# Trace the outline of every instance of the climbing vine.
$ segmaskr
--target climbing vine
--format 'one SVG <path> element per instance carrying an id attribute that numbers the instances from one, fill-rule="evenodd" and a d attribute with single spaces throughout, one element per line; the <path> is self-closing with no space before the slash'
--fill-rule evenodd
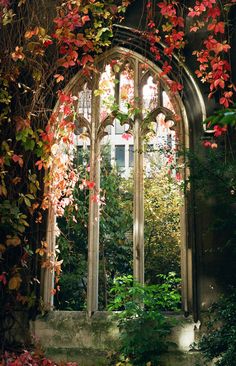
<path id="1" fill-rule="evenodd" d="M 79 177 L 72 164 L 74 130 L 75 126 L 77 97 L 65 92 L 64 87 L 74 73 L 80 70 L 87 76 L 97 72 L 95 64 L 95 57 L 111 45 L 113 33 L 113 24 L 122 20 L 130 0 L 110 0 L 106 2 L 95 0 L 61 0 L 46 4 L 41 0 L 34 2 L 27 0 L 0 0 L 1 49 L 0 54 L 0 100 L 1 106 L 0 117 L 0 276 L 1 306 L 3 310 L 0 320 L 2 322 L 9 310 L 22 305 L 30 308 L 38 306 L 40 266 L 45 266 L 60 273 L 61 262 L 54 253 L 54 261 L 47 245 L 45 235 L 48 208 L 53 209 L 57 215 L 63 215 L 64 208 L 73 201 L 72 191 L 77 181 L 84 177 Z M 189 32 L 196 33 L 201 32 L 205 35 L 201 45 L 194 53 L 198 66 L 195 74 L 204 83 L 209 85 L 209 98 L 215 98 L 222 106 L 227 108 L 235 102 L 235 88 L 231 79 L 230 48 L 228 14 L 235 1 L 198 0 L 188 9 L 181 1 L 169 0 L 155 2 L 148 0 L 146 4 L 147 26 L 143 33 L 150 45 L 150 51 L 162 66 L 160 77 L 164 77 L 172 93 L 181 93 L 183 88 L 181 77 L 181 63 L 185 62 L 185 49 Z M 180 62 L 180 73 L 173 78 L 173 55 L 177 56 Z M 226 127 L 215 123 L 213 127 L 217 136 L 226 132 Z M 5 328 L 0 323 L 0 331 Z"/>
<path id="2" fill-rule="evenodd" d="M 88 75 L 94 68 L 94 56 L 110 45 L 112 34 L 112 24 L 124 11 L 128 3 L 123 1 L 103 3 L 96 1 L 57 1 L 55 5 L 47 4 L 43 1 L 31 2 L 27 0 L 15 1 L 0 1 L 1 37 L 0 100 L 1 104 L 0 121 L 1 138 L 0 145 L 0 287 L 1 294 L 0 301 L 1 310 L 0 323 L 1 347 L 6 343 L 5 332 L 12 323 L 11 320 L 16 308 L 28 308 L 32 315 L 39 306 L 39 282 L 41 267 L 54 271 L 59 275 L 61 264 L 57 252 L 51 253 L 46 240 L 46 223 L 48 209 L 53 210 L 56 215 L 63 215 L 64 208 L 73 201 L 73 189 L 76 182 L 81 179 L 72 164 L 73 156 L 76 97 L 62 91 L 66 82 L 70 79 L 73 68 L 77 70 L 81 69 Z"/>
<path id="3" fill-rule="evenodd" d="M 191 53 L 195 56 L 198 65 L 195 71 L 196 76 L 204 83 L 209 85 L 209 91 L 208 96 L 211 100 L 214 96 L 223 108 L 229 108 L 235 101 L 235 94 L 236 88 L 232 81 L 231 72 L 230 49 L 230 33 L 229 14 L 231 7 L 235 5 L 235 0 L 219 2 L 215 0 L 197 0 L 192 6 L 186 9 L 184 5 L 179 1 L 166 1 L 154 3 L 150 1 L 147 2 L 147 29 L 145 33 L 150 43 L 150 50 L 154 55 L 157 61 L 161 60 L 159 43 L 163 44 L 163 52 L 165 60 L 162 64 L 162 70 L 159 76 L 166 76 L 166 81 L 169 85 L 171 93 L 181 92 L 183 85 L 181 79 L 181 64 L 185 62 L 185 56 L 184 52 L 185 48 L 188 43 L 188 33 L 200 33 L 205 35 L 199 47 Z M 169 75 L 173 72 L 172 61 L 174 56 L 178 56 L 180 70 L 179 77 L 175 80 L 170 80 Z M 227 125 L 221 126 L 209 120 L 207 121 L 214 130 L 214 137 L 218 137 L 227 132 Z M 217 148 L 217 143 L 206 141 L 203 145 L 207 147 Z M 161 15 L 156 22 L 154 8 L 157 6 Z"/>

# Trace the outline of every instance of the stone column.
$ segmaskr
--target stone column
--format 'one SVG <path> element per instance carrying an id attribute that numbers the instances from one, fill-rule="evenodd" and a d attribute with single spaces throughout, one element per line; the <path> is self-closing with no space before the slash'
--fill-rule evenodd
<path id="1" fill-rule="evenodd" d="M 46 310 L 52 310 L 53 308 L 53 294 L 52 292 L 54 288 L 54 282 L 55 276 L 54 269 L 50 268 L 51 267 L 41 268 L 41 296 L 43 300 L 44 306 Z M 55 249 L 56 235 L 55 231 L 56 227 L 56 215 L 52 206 L 51 204 L 48 210 L 47 231 L 46 241 L 48 245 L 48 252 L 53 253 L 54 253 Z M 46 259 L 50 259 L 55 260 L 53 255 L 52 253 L 51 257 Z"/>
<path id="2" fill-rule="evenodd" d="M 87 295 L 87 311 L 89 316 L 92 316 L 98 309 L 98 288 L 99 266 L 99 205 L 100 183 L 100 142 L 98 137 L 99 119 L 99 98 L 98 96 L 93 96 L 92 105 L 92 111 L 90 135 L 90 181 L 95 183 L 94 188 L 90 190 L 89 199 L 89 212 L 88 235 L 88 272 Z"/>
<path id="3" fill-rule="evenodd" d="M 143 148 L 142 127 L 142 123 L 141 110 L 140 112 L 135 118 L 133 130 L 134 142 L 134 188 L 133 211 L 134 209 L 133 218 L 134 222 L 133 223 L 133 273 L 134 279 L 141 283 L 144 283 L 144 187 L 143 180 L 144 182 L 143 169 Z M 134 82 L 135 88 L 134 93 L 136 108 L 141 109 L 140 96 L 139 89 L 139 66 L 137 60 L 135 64 L 134 75 Z"/>

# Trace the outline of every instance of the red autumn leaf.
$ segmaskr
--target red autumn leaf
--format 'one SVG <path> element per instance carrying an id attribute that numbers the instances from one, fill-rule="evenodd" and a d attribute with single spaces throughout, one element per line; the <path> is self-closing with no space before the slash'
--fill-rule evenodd
<path id="1" fill-rule="evenodd" d="M 221 77 L 220 79 L 214 80 L 213 85 L 214 89 L 215 88 L 219 87 L 223 89 L 225 86 L 225 82 Z"/>
<path id="2" fill-rule="evenodd" d="M 22 155 L 19 155 L 15 154 L 12 156 L 12 160 L 16 163 L 18 163 L 20 167 L 23 167 L 24 162 L 22 158 Z"/>
<path id="3" fill-rule="evenodd" d="M 6 273 L 7 272 L 2 272 L 2 274 L 0 276 L 0 282 L 2 282 L 4 286 L 7 284 Z"/>
<path id="4" fill-rule="evenodd" d="M 43 167 L 43 161 L 42 160 L 38 160 L 35 164 L 38 168 L 38 170 L 41 170 Z"/>
<path id="5" fill-rule="evenodd" d="M 6 7 L 7 8 L 10 4 L 9 5 L 9 0 L 1 0 L 0 3 L 0 4 L 2 7 Z"/>
<path id="6" fill-rule="evenodd" d="M 42 140 L 45 142 L 49 142 L 49 143 L 53 142 L 54 138 L 54 134 L 53 132 L 49 132 L 45 133 L 46 132 L 42 132 L 41 135 Z"/>
<path id="7" fill-rule="evenodd" d="M 91 201 L 97 203 L 99 203 L 100 199 L 99 201 L 99 195 L 94 195 L 91 197 Z"/>
<path id="8" fill-rule="evenodd" d="M 207 148 L 207 147 L 211 147 L 211 145 L 212 145 L 210 141 L 204 141 L 202 144 L 203 146 Z"/>
<path id="9" fill-rule="evenodd" d="M 75 62 L 71 59 L 68 57 L 64 58 L 66 59 L 59 59 L 58 62 L 60 65 L 66 68 L 68 68 L 72 66 L 75 66 Z"/>
<path id="10" fill-rule="evenodd" d="M 165 61 L 163 66 L 162 67 L 162 73 L 161 71 L 160 76 L 162 76 L 166 75 L 172 70 L 172 66 L 170 65 L 169 64 L 167 61 Z"/>
<path id="11" fill-rule="evenodd" d="M 199 29 L 199 27 L 195 25 L 195 26 L 190 27 L 190 32 L 197 32 Z"/>
<path id="12" fill-rule="evenodd" d="M 59 48 L 59 52 L 62 56 L 63 55 L 67 54 L 68 50 L 68 47 L 64 46 L 62 46 Z"/>
<path id="13" fill-rule="evenodd" d="M 59 111 L 61 112 L 66 116 L 70 115 L 72 112 L 71 105 L 69 104 L 70 105 L 66 104 L 62 104 L 60 107 Z M 66 123 L 65 126 L 67 125 Z"/>
<path id="14" fill-rule="evenodd" d="M 172 16 L 175 16 L 176 14 L 176 10 L 172 4 L 168 4 L 165 0 L 164 2 L 157 3 L 158 7 L 162 10 L 160 11 L 162 15 L 168 17 L 168 18 Z"/>
<path id="15" fill-rule="evenodd" d="M 179 27 L 177 26 L 184 28 L 185 24 L 184 18 L 180 16 L 177 17 L 177 16 L 173 17 L 172 18 L 172 25 L 173 23 L 174 27 Z"/>
<path id="16" fill-rule="evenodd" d="M 153 28 L 155 28 L 155 23 L 152 19 L 150 22 L 149 20 L 148 27 L 152 29 Z"/>
<path id="17" fill-rule="evenodd" d="M 83 56 L 81 60 L 81 64 L 84 66 L 85 65 L 89 62 L 92 63 L 94 60 L 92 56 L 88 54 L 87 54 Z"/>
<path id="18" fill-rule="evenodd" d="M 85 181 L 86 186 L 90 189 L 93 189 L 95 186 L 95 182 L 91 181 Z"/>
<path id="19" fill-rule="evenodd" d="M 50 39 L 46 39 L 43 43 L 44 46 L 47 47 L 52 44 L 53 44 L 53 41 Z"/>
<path id="20" fill-rule="evenodd" d="M 183 85 L 176 81 L 168 80 L 167 82 L 170 87 L 170 90 L 175 93 L 176 92 L 181 91 L 183 89 Z"/>
<path id="21" fill-rule="evenodd" d="M 219 7 L 217 6 L 210 8 L 207 13 L 208 18 L 209 17 L 213 17 L 211 18 L 215 19 L 221 15 L 221 12 Z"/>
<path id="22" fill-rule="evenodd" d="M 198 5 L 194 6 L 194 10 L 193 8 L 189 8 L 189 11 L 188 16 L 194 18 L 192 17 L 198 16 L 198 17 L 203 13 L 206 11 L 206 4 L 205 6 L 204 1 L 202 1 L 202 3 L 197 2 L 197 4 Z"/>
<path id="23" fill-rule="evenodd" d="M 67 94 L 61 90 L 58 91 L 59 101 L 61 103 L 72 103 L 73 101 L 71 94 Z"/>
<path id="24" fill-rule="evenodd" d="M 182 40 L 184 35 L 184 32 L 180 31 L 178 32 L 174 30 L 173 29 L 172 35 L 171 35 L 173 39 L 174 43 L 175 42 L 179 40 Z"/>
<path id="25" fill-rule="evenodd" d="M 5 161 L 4 157 L 0 156 L 0 165 L 3 166 Z"/>
<path id="26" fill-rule="evenodd" d="M 176 176 L 176 180 L 179 181 L 181 180 L 181 176 L 180 172 L 177 172 L 175 178 Z"/>
<path id="27" fill-rule="evenodd" d="M 131 137 L 132 139 L 132 135 L 129 133 L 123 133 L 122 136 L 122 138 L 128 141 Z"/>
<path id="28" fill-rule="evenodd" d="M 215 52 L 217 53 L 224 52 L 228 52 L 231 47 L 229 44 L 225 43 L 217 43 L 216 47 L 215 48 Z"/>
<path id="29" fill-rule="evenodd" d="M 83 26 L 86 22 L 90 21 L 90 17 L 87 15 L 83 16 L 82 15 L 82 20 Z"/>
<path id="30" fill-rule="evenodd" d="M 169 56 L 172 56 L 174 49 L 174 47 L 172 46 L 170 47 L 165 47 L 164 49 L 164 53 Z"/>
<path id="31" fill-rule="evenodd" d="M 216 125 L 213 127 L 214 131 L 214 136 L 217 137 L 221 136 L 223 133 L 227 132 L 227 128 L 226 126 L 222 127 L 218 125 Z"/>
<path id="32" fill-rule="evenodd" d="M 199 78 L 203 76 L 203 74 L 200 70 L 196 70 L 195 73 L 197 76 Z"/>
<path id="33" fill-rule="evenodd" d="M 207 28 L 209 31 L 213 31 L 215 34 L 219 33 L 224 34 L 225 30 L 225 23 L 223 22 L 217 22 L 216 20 L 216 22 L 209 24 Z"/>
<path id="34" fill-rule="evenodd" d="M 74 50 L 70 50 L 68 54 L 69 58 L 75 61 L 76 61 L 78 57 L 78 53 Z"/>

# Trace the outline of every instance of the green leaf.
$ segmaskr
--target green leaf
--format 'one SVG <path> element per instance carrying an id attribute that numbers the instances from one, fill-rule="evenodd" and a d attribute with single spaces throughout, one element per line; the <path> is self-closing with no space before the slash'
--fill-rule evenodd
<path id="1" fill-rule="evenodd" d="M 31 207 L 31 201 L 29 199 L 29 197 L 28 199 L 25 195 L 24 198 L 23 198 L 26 205 L 26 206 Z"/>

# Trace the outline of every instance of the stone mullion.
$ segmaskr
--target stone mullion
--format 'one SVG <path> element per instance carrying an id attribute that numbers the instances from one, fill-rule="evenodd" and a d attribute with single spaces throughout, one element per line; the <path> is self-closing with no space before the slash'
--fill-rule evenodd
<path id="1" fill-rule="evenodd" d="M 89 212 L 88 235 L 88 272 L 87 295 L 87 311 L 89 316 L 92 316 L 98 309 L 98 288 L 99 266 L 99 204 L 100 182 L 100 140 L 98 137 L 100 104 L 100 97 L 92 95 L 92 113 L 91 120 L 90 143 L 90 181 L 95 182 L 95 187 L 90 190 L 89 199 Z M 98 89 L 98 77 L 97 77 L 95 89 Z"/>
<path id="2" fill-rule="evenodd" d="M 142 129 L 141 127 L 142 123 L 140 94 L 139 87 L 139 64 L 137 59 L 135 63 L 134 74 L 134 86 L 135 108 L 139 108 L 140 112 L 135 118 L 133 131 L 134 141 L 134 198 L 133 203 L 134 209 L 133 220 L 134 218 L 133 227 L 133 271 L 134 279 L 141 283 L 144 283 L 144 206 L 143 165 L 143 146 Z"/>
<path id="3" fill-rule="evenodd" d="M 52 310 L 53 308 L 53 302 L 54 300 L 53 293 L 55 277 L 54 270 L 48 266 L 49 267 L 42 268 L 41 271 L 41 282 L 44 286 L 41 286 L 41 296 L 43 300 L 45 309 L 48 310 Z M 45 261 L 50 260 L 54 261 L 54 257 L 56 237 L 55 233 L 56 229 L 56 217 L 54 209 L 51 203 L 48 210 L 48 215 L 47 232 L 46 241 L 48 244 L 48 253 L 52 253 L 49 258 L 45 258 Z"/>

